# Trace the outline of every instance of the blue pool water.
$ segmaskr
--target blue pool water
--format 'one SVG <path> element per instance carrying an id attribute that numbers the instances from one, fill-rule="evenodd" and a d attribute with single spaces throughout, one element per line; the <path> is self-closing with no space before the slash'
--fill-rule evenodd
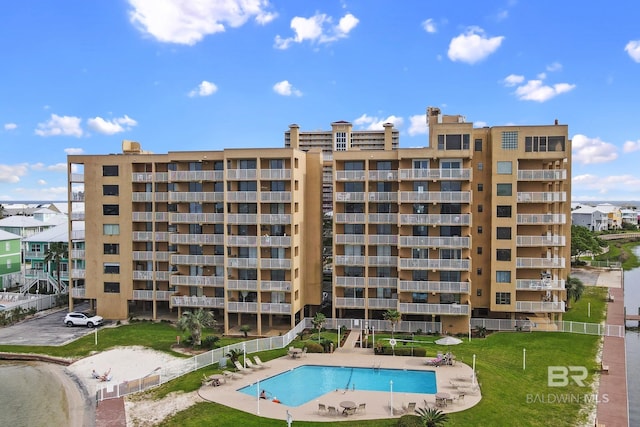
<path id="1" fill-rule="evenodd" d="M 390 381 L 393 381 L 393 392 L 435 394 L 437 390 L 435 372 L 427 371 L 392 369 L 381 369 L 350 367 L 318 366 L 304 365 L 260 381 L 259 386 L 261 390 L 265 390 L 269 398 L 277 397 L 282 404 L 294 407 L 301 405 L 332 391 L 350 389 L 372 391 L 390 391 Z M 258 384 L 253 384 L 237 390 L 243 393 L 258 397 Z"/>

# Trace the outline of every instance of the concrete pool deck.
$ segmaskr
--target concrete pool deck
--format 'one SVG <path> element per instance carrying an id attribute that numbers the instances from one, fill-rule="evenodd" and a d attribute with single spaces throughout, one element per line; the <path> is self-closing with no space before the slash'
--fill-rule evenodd
<path id="1" fill-rule="evenodd" d="M 268 368 L 253 371 L 233 380 L 229 379 L 219 387 L 203 386 L 198 393 L 203 399 L 257 415 L 268 418 L 286 420 L 288 410 L 294 421 L 316 421 L 334 422 L 344 420 L 357 420 L 395 418 L 403 415 L 401 408 L 414 401 L 417 409 L 423 407 L 425 399 L 431 407 L 435 407 L 435 394 L 393 393 L 393 416 L 389 407 L 391 391 L 381 392 L 358 390 L 339 390 L 330 392 L 300 406 L 292 407 L 247 395 L 236 390 L 301 365 L 319 365 L 365 367 L 379 367 L 383 369 L 431 370 L 436 372 L 437 391 L 449 393 L 453 397 L 458 398 L 458 390 L 449 383 L 459 378 L 465 378 L 471 387 L 472 367 L 458 361 L 454 366 L 444 366 L 436 367 L 425 365 L 425 361 L 433 357 L 377 356 L 371 349 L 341 348 L 330 354 L 308 353 L 304 356 L 293 359 L 287 356 L 265 362 Z M 444 412 L 459 412 L 475 405 L 482 399 L 479 391 L 474 395 L 467 393 L 462 401 L 456 400 L 440 410 Z M 366 413 L 347 416 L 342 416 L 341 401 L 353 401 L 357 404 L 366 403 Z M 333 416 L 318 413 L 318 403 L 336 408 L 341 415 Z"/>

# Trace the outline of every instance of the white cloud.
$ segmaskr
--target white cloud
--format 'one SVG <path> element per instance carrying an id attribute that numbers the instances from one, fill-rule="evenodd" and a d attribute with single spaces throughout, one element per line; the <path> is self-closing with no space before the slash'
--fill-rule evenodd
<path id="1" fill-rule="evenodd" d="M 640 178 L 629 174 L 621 175 L 598 176 L 591 174 L 585 174 L 572 177 L 572 193 L 577 194 L 573 198 L 577 200 L 602 200 L 604 197 L 598 195 L 607 194 L 618 191 L 623 188 L 625 193 L 640 191 Z M 578 196 L 579 192 L 585 192 L 586 196 Z M 594 192 L 598 194 L 595 197 Z"/>
<path id="2" fill-rule="evenodd" d="M 640 64 L 640 40 L 631 40 L 633 41 L 629 41 L 625 47 L 625 50 L 628 54 L 635 62 L 639 62 Z"/>
<path id="3" fill-rule="evenodd" d="M 393 123 L 395 128 L 398 128 L 403 125 L 404 121 L 403 117 L 398 117 L 393 115 L 389 116 L 385 119 L 377 117 L 368 116 L 367 114 L 364 114 L 358 118 L 354 120 L 354 124 L 368 130 L 384 130 L 384 123 Z"/>
<path id="4" fill-rule="evenodd" d="M 39 163 L 34 163 L 29 166 L 31 170 L 40 171 L 45 171 L 62 172 L 66 173 L 67 171 L 67 164 L 65 163 L 59 163 L 51 165 L 46 165 L 41 162 L 37 162 Z"/>
<path id="5" fill-rule="evenodd" d="M 126 115 L 119 118 L 115 118 L 111 120 L 106 120 L 101 117 L 97 117 L 89 119 L 87 121 L 89 128 L 99 133 L 110 135 L 126 131 L 137 125 L 136 121 Z"/>
<path id="6" fill-rule="evenodd" d="M 506 77 L 503 81 L 503 84 L 508 87 L 514 86 L 519 84 L 523 82 L 525 78 L 521 75 L 510 74 L 510 75 Z"/>
<path id="7" fill-rule="evenodd" d="M 55 114 L 51 114 L 51 118 L 47 122 L 39 123 L 35 132 L 36 135 L 47 137 L 48 136 L 69 136 L 82 137 L 83 132 L 80 126 L 81 118 L 72 116 L 59 116 Z"/>
<path id="8" fill-rule="evenodd" d="M 14 192 L 21 195 L 16 199 L 26 200 L 30 200 L 53 201 L 66 199 L 67 193 L 67 189 L 65 185 L 61 187 L 35 188 L 28 188 L 20 187 L 15 189 Z"/>
<path id="9" fill-rule="evenodd" d="M 84 149 L 80 148 L 65 148 L 64 150 L 65 154 L 70 155 L 79 155 L 84 153 Z"/>
<path id="10" fill-rule="evenodd" d="M 4 129 L 7 130 L 14 130 L 18 127 L 17 124 L 13 123 L 8 123 L 4 124 Z"/>
<path id="11" fill-rule="evenodd" d="M 25 164 L 10 165 L 0 164 L 0 183 L 9 183 L 13 184 L 20 181 L 20 177 L 26 175 L 28 168 L 28 164 L 24 163 Z"/>
<path id="12" fill-rule="evenodd" d="M 490 38 L 486 37 L 484 32 L 481 28 L 473 27 L 468 29 L 466 33 L 458 35 L 451 40 L 448 52 L 448 56 L 451 61 L 458 61 L 473 64 L 484 59 L 497 50 L 504 39 L 503 35 Z"/>
<path id="13" fill-rule="evenodd" d="M 40 185 L 45 185 L 48 183 L 44 180 L 42 179 L 38 179 L 40 180 L 37 180 L 37 183 Z"/>
<path id="14" fill-rule="evenodd" d="M 610 162 L 618 158 L 615 145 L 603 141 L 599 138 L 590 138 L 581 134 L 577 134 L 572 139 L 572 160 L 578 163 L 585 164 L 593 164 Z"/>
<path id="15" fill-rule="evenodd" d="M 206 81 L 202 81 L 198 86 L 198 87 L 189 92 L 188 97 L 194 97 L 198 96 L 202 97 L 209 96 L 217 92 L 218 88 L 214 83 Z"/>
<path id="16" fill-rule="evenodd" d="M 422 22 L 422 26 L 424 30 L 428 33 L 435 33 L 437 32 L 437 28 L 435 23 L 434 23 L 433 19 L 430 18 Z"/>
<path id="17" fill-rule="evenodd" d="M 549 64 L 546 68 L 546 70 L 550 72 L 561 71 L 563 67 L 559 62 L 555 62 L 551 64 Z"/>
<path id="18" fill-rule="evenodd" d="M 233 28 L 243 26 L 249 19 L 254 18 L 258 24 L 263 25 L 272 21 L 278 15 L 268 11 L 270 5 L 268 0 L 184 0 L 180 1 L 168 0 L 128 0 L 132 8 L 129 13 L 130 22 L 142 32 L 150 35 L 161 42 L 193 45 L 200 41 L 207 35 L 225 31 L 225 25 Z"/>
<path id="19" fill-rule="evenodd" d="M 496 20 L 499 22 L 504 20 L 508 18 L 509 14 L 508 10 L 500 10 L 496 15 Z"/>
<path id="20" fill-rule="evenodd" d="M 302 96 L 302 92 L 291 85 L 291 83 L 285 80 L 274 84 L 273 89 L 277 94 L 284 96 L 292 96 L 290 95 L 298 96 Z"/>
<path id="21" fill-rule="evenodd" d="M 543 84 L 542 80 L 529 80 L 527 83 L 518 87 L 515 92 L 516 96 L 521 100 L 526 100 L 540 102 L 544 102 L 560 94 L 571 91 L 575 88 L 575 84 L 563 83 L 558 83 L 551 86 Z"/>
<path id="22" fill-rule="evenodd" d="M 301 43 L 305 41 L 321 43 L 327 43 L 348 37 L 349 33 L 356 27 L 359 21 L 354 15 L 348 13 L 339 20 L 338 25 L 333 25 L 333 18 L 325 14 L 317 14 L 309 18 L 297 17 L 292 18 L 290 25 L 295 34 L 293 37 L 283 38 L 278 34 L 275 38 L 275 47 L 279 49 L 286 49 L 290 47 L 292 43 Z"/>
<path id="23" fill-rule="evenodd" d="M 426 116 L 426 114 L 422 114 L 420 115 L 414 115 L 409 117 L 410 127 L 409 125 L 408 133 L 410 136 L 421 135 L 428 135 L 428 126 Z"/>
<path id="24" fill-rule="evenodd" d="M 546 73 L 542 72 L 543 73 L 539 73 L 536 77 L 541 80 L 547 79 L 545 78 L 547 77 Z"/>
<path id="25" fill-rule="evenodd" d="M 488 125 L 488 123 L 483 121 L 475 121 L 473 124 L 474 127 L 479 128 L 487 127 Z"/>
<path id="26" fill-rule="evenodd" d="M 627 141 L 624 143 L 623 150 L 626 153 L 634 152 L 640 150 L 640 140 L 636 140 L 638 141 Z"/>

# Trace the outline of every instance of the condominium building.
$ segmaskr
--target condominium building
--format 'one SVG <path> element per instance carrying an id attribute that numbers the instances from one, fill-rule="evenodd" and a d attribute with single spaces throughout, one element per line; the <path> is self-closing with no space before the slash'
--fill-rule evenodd
<path id="1" fill-rule="evenodd" d="M 428 108 L 427 115 L 429 130 L 429 147 L 376 151 L 334 151 L 332 168 L 334 172 L 333 316 L 380 320 L 386 310 L 399 310 L 404 319 L 439 322 L 443 331 L 468 332 L 470 318 L 531 319 L 541 324 L 560 319 L 564 310 L 565 282 L 570 266 L 570 144 L 566 125 L 488 127 L 475 129 L 460 116 L 442 115 L 438 108 Z"/>
<path id="2" fill-rule="evenodd" d="M 285 147 L 299 148 L 304 151 L 315 149 L 321 149 L 323 158 L 323 211 L 327 213 L 333 209 L 333 153 L 354 150 L 382 150 L 397 149 L 399 145 L 399 131 L 393 127 L 393 123 L 385 123 L 382 130 L 354 130 L 351 123 L 344 121 L 332 122 L 330 131 L 300 131 L 297 124 L 289 125 L 289 131 L 284 133 Z"/>
<path id="3" fill-rule="evenodd" d="M 71 288 L 71 309 L 75 299 L 88 299 L 106 319 L 125 319 L 143 313 L 155 319 L 163 315 L 179 315 L 183 310 L 210 309 L 226 331 L 247 323 L 258 335 L 278 324 L 288 329 L 309 313 L 309 308 L 321 304 L 321 245 L 315 243 L 322 225 L 321 202 L 321 153 L 317 150 L 306 152 L 292 148 L 254 149 L 227 149 L 220 151 L 174 152 L 155 154 L 143 151 L 137 142 L 124 141 L 122 154 L 96 155 L 73 155 L 68 157 Z"/>

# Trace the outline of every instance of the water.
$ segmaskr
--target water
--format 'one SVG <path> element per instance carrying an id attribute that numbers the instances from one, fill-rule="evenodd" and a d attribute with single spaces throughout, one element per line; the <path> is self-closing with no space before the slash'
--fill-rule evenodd
<path id="1" fill-rule="evenodd" d="M 0 400 L 2 407 L 0 411 L 0 425 L 16 427 L 53 426 L 65 426 L 70 425 L 69 416 L 66 409 L 68 405 L 67 398 L 64 388 L 57 377 L 50 370 L 38 363 L 12 362 L 0 362 Z"/>
<path id="2" fill-rule="evenodd" d="M 349 389 L 390 392 L 391 385 L 389 381 L 393 381 L 393 392 L 435 394 L 437 391 L 435 371 L 404 370 L 322 366 L 301 366 L 259 382 L 259 388 L 266 391 L 269 398 L 277 397 L 283 404 L 294 407 L 301 405 L 319 397 L 331 391 Z M 258 383 L 237 390 L 252 396 L 257 396 L 258 390 Z"/>
<path id="3" fill-rule="evenodd" d="M 626 348 L 627 372 L 628 397 L 629 407 L 629 425 L 640 426 L 640 407 L 632 402 L 638 402 L 640 398 L 640 377 L 636 374 L 640 360 L 640 334 L 636 331 L 627 331 L 625 336 Z M 636 314 L 640 305 L 640 267 L 624 273 L 625 292 L 624 297 L 625 306 L 629 314 Z M 636 247 L 633 252 L 640 257 L 640 247 Z M 628 326 L 638 326 L 637 322 L 628 322 Z"/>

